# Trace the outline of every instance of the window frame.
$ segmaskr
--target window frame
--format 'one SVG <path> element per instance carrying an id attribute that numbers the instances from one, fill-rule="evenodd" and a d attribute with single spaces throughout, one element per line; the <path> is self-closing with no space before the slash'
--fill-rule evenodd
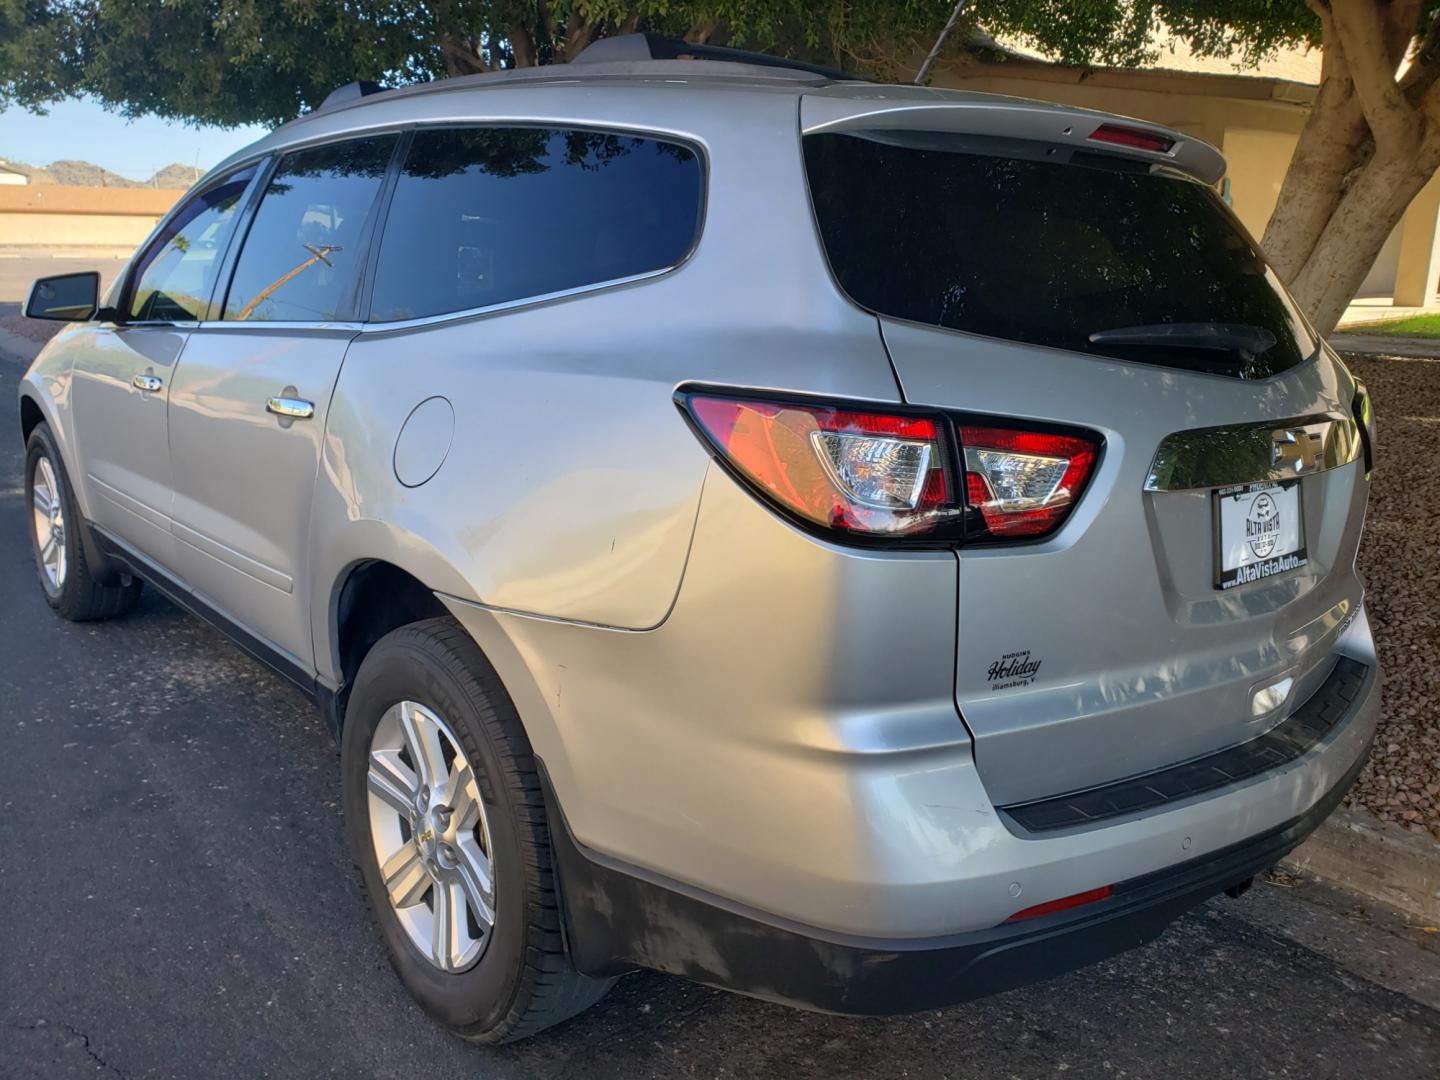
<path id="1" fill-rule="evenodd" d="M 114 325 L 125 327 L 149 327 L 196 326 L 214 316 L 216 292 L 223 286 L 227 291 L 233 259 L 237 251 L 236 240 L 242 231 L 248 231 L 249 220 L 258 201 L 256 196 L 259 181 L 268 176 L 273 163 L 266 154 L 236 164 L 222 174 L 187 193 L 163 217 L 132 258 L 124 273 L 114 307 Z M 183 320 L 165 319 L 130 319 L 128 314 L 139 279 L 148 265 L 146 259 L 159 243 L 168 243 L 165 233 L 170 224 L 194 202 L 225 183 L 236 174 L 252 167 L 255 171 L 241 197 L 235 224 L 217 261 L 217 271 L 200 318 Z"/>
<path id="2" fill-rule="evenodd" d="M 458 320 L 472 319 L 548 303 L 655 279 L 680 269 L 692 259 L 703 237 L 708 214 L 710 163 L 706 147 L 695 137 L 645 128 L 568 122 L 561 119 L 439 121 L 409 124 L 386 183 L 384 203 L 376 219 L 365 266 L 358 317 L 361 334 L 385 333 Z M 497 303 L 401 320 L 371 322 L 376 270 L 395 190 L 415 133 L 423 132 L 505 128 L 577 131 L 662 142 L 680 146 L 692 152 L 699 166 L 699 193 L 696 216 L 689 244 L 674 262 L 651 271 Z"/>
<path id="3" fill-rule="evenodd" d="M 380 225 L 388 214 L 390 199 L 404 153 L 408 148 L 413 125 L 391 125 L 303 142 L 269 151 L 265 156 L 263 167 L 257 174 L 242 221 L 234 234 L 203 325 L 206 329 L 223 327 L 289 329 L 318 328 L 358 325 L 362 299 L 368 299 L 369 275 Z M 394 136 L 396 141 L 377 192 L 367 213 L 367 220 L 358 245 L 361 250 L 357 279 L 334 318 L 329 320 L 260 320 L 252 322 L 224 318 L 234 275 L 262 200 L 283 159 L 291 155 L 335 145 Z M 223 281 L 223 291 L 217 287 Z"/>

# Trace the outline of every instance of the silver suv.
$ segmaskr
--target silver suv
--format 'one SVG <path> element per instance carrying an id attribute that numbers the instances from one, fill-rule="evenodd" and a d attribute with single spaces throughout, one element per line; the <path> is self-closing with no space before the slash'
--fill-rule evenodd
<path id="1" fill-rule="evenodd" d="M 1277 862 L 1334 808 L 1361 767 L 1377 721 L 1379 673 L 1356 567 L 1374 439 L 1365 391 L 1321 341 L 1213 188 L 1225 166 L 1212 146 L 1147 123 L 1023 100 L 868 83 L 768 61 L 648 59 L 656 38 L 612 38 L 572 65 L 382 91 L 356 84 L 217 167 L 168 215 L 103 300 L 93 274 L 38 281 L 28 314 L 72 321 L 39 356 L 19 389 L 36 559 L 50 605 L 70 620 L 120 615 L 145 583 L 219 627 L 314 698 L 339 736 L 348 834 L 398 975 L 431 1016 L 483 1042 L 523 1037 L 582 1010 L 628 969 L 651 968 L 780 1002 L 842 1013 L 884 1014 L 935 1007 L 1065 971 L 1150 939 L 1183 910 Z"/>

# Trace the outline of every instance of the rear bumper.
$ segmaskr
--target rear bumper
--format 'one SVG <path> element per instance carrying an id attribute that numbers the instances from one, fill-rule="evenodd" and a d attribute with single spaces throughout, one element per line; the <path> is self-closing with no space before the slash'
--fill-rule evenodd
<path id="1" fill-rule="evenodd" d="M 1371 667 L 1349 711 L 1316 756 L 1347 749 L 1348 766 L 1304 811 L 1283 823 L 1198 857 L 1115 883 L 1112 897 L 1065 913 L 941 937 L 876 939 L 822 931 L 740 906 L 612 860 L 578 845 L 548 789 L 569 946 L 579 970 L 605 976 L 638 967 L 685 976 L 699 982 L 790 1005 L 844 1014 L 887 1015 L 924 1010 L 991 994 L 1070 971 L 1150 941 L 1185 910 L 1275 864 L 1312 832 L 1337 806 L 1362 769 L 1372 739 L 1379 684 L 1379 667 Z M 1215 796 L 1221 806 L 1236 792 Z"/>

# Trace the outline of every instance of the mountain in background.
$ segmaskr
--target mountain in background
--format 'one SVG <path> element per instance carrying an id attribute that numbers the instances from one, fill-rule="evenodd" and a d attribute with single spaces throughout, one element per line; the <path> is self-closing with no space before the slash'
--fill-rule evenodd
<path id="1" fill-rule="evenodd" d="M 131 180 L 87 161 L 65 160 L 52 162 L 47 168 L 0 159 L 0 164 L 6 169 L 26 175 L 32 184 L 54 184 L 66 186 L 129 188 L 148 187 L 170 189 L 182 189 L 190 187 L 202 172 L 193 167 L 175 163 L 166 166 L 155 173 L 150 179 L 142 181 Z"/>

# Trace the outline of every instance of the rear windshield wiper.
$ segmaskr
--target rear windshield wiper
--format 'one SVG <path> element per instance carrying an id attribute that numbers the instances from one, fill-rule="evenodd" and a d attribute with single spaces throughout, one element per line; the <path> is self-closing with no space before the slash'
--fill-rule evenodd
<path id="1" fill-rule="evenodd" d="M 1244 324 L 1202 323 L 1175 323 L 1132 326 L 1099 331 L 1089 334 L 1088 341 L 1096 345 L 1132 345 L 1203 349 L 1235 353 L 1245 359 L 1256 357 L 1277 344 L 1276 336 L 1265 328 Z"/>

